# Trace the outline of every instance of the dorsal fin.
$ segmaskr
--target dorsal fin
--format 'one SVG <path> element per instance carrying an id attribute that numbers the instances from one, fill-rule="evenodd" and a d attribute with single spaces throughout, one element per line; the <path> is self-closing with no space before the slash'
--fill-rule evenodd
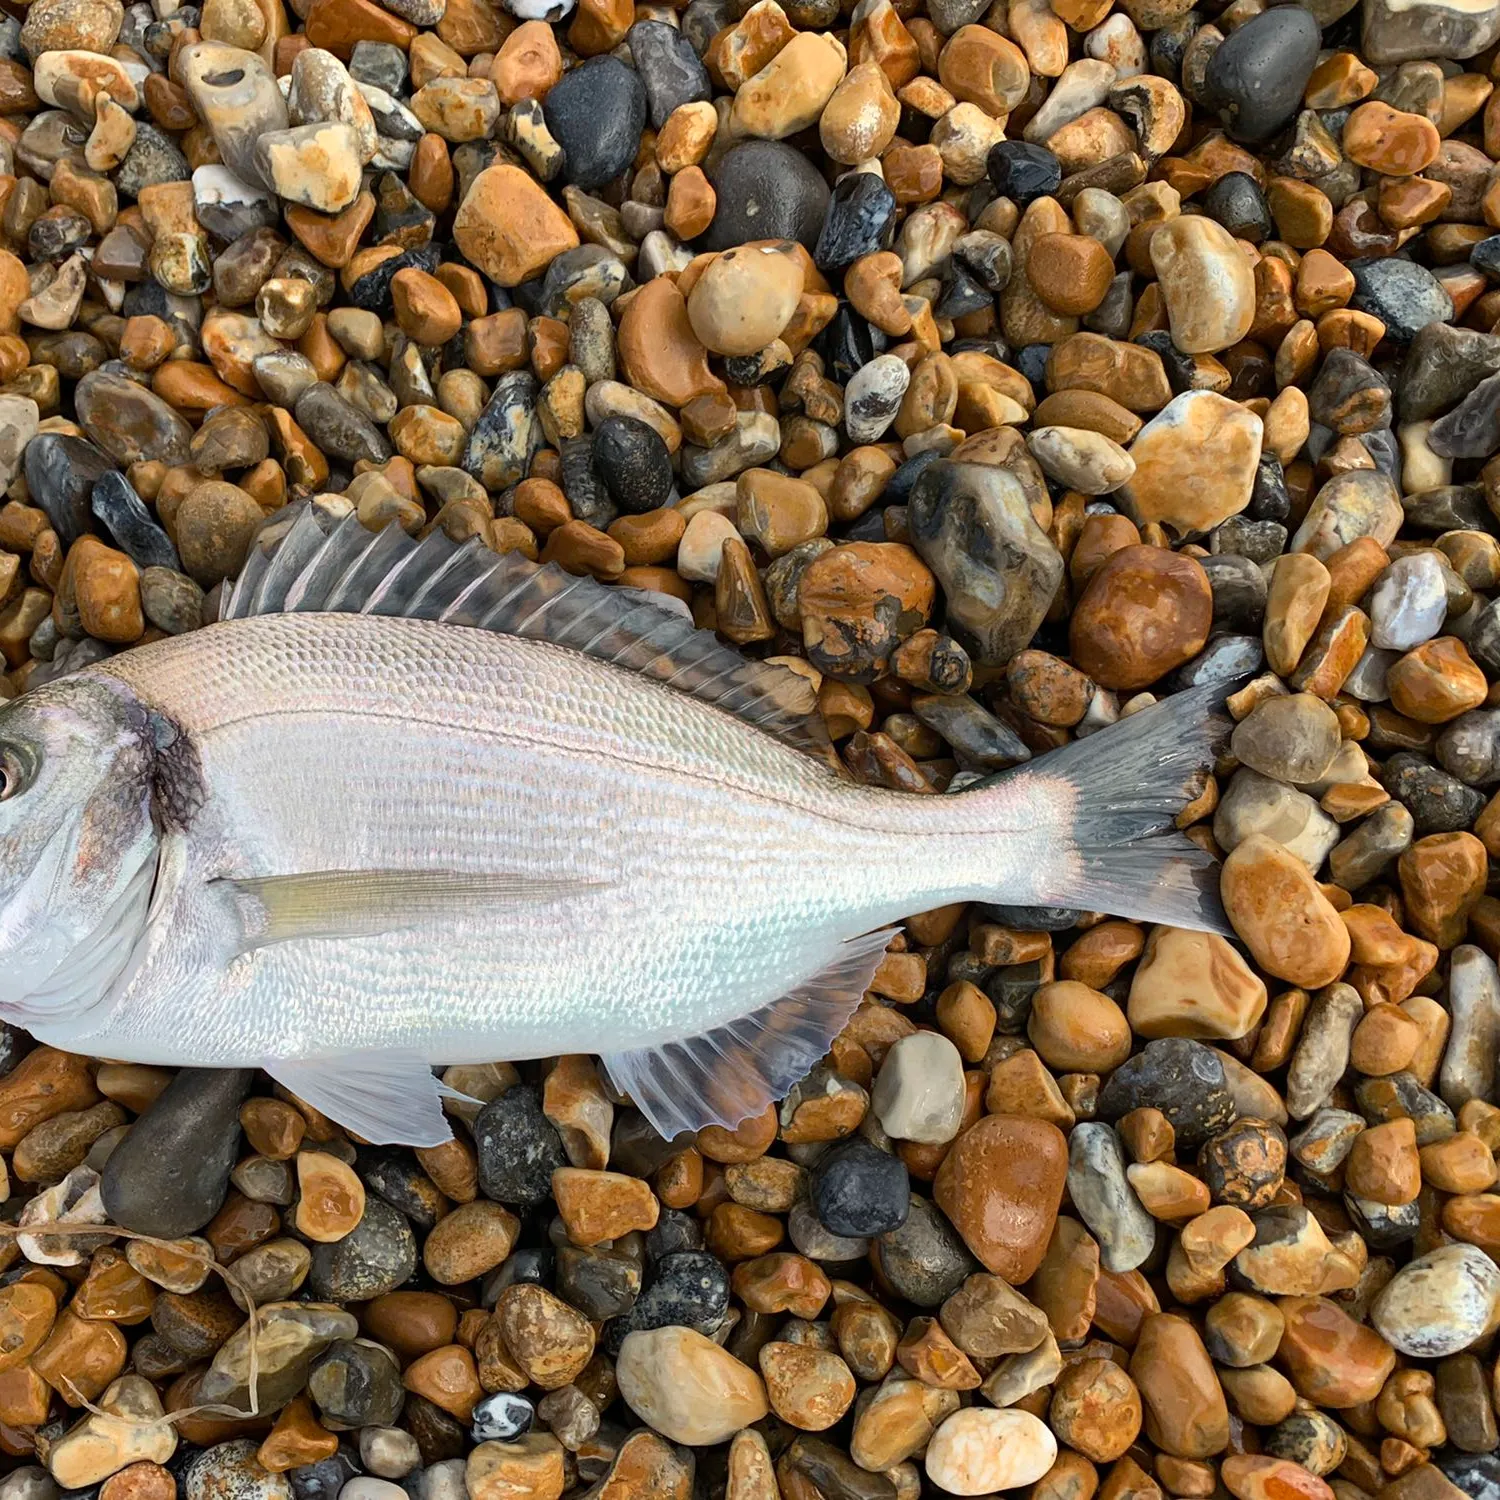
<path id="1" fill-rule="evenodd" d="M 290 612 L 363 613 L 438 621 L 546 641 L 634 671 L 731 713 L 793 747 L 835 764 L 812 684 L 787 668 L 750 660 L 706 630 L 697 629 L 683 606 L 663 596 L 571 575 L 554 564 L 538 565 L 519 553 L 495 554 L 476 536 L 459 545 L 437 529 L 418 542 L 393 523 L 376 533 L 365 528 L 354 513 L 338 520 L 317 504 L 302 501 L 270 517 L 256 538 L 240 576 L 224 595 L 221 620 Z"/>

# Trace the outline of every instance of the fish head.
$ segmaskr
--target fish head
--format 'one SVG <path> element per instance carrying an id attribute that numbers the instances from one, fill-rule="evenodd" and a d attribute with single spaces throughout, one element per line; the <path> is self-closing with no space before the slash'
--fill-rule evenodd
<path id="1" fill-rule="evenodd" d="M 158 838 L 151 807 L 159 728 L 124 686 L 113 679 L 85 672 L 49 683 L 0 706 L 0 1018 L 50 1037 L 78 1021 L 104 999 L 121 975 L 143 927 L 154 876 Z"/>

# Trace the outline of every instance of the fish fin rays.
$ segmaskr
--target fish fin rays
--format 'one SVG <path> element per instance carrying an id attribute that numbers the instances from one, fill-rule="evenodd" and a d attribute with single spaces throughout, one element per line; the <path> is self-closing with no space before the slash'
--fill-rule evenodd
<path id="1" fill-rule="evenodd" d="M 400 1049 L 298 1060 L 279 1060 L 261 1064 L 269 1075 L 302 1100 L 373 1145 L 439 1146 L 453 1137 L 442 1104 L 442 1087 L 425 1060 L 415 1052 Z"/>
<path id="2" fill-rule="evenodd" d="M 635 672 L 726 711 L 795 748 L 835 764 L 811 682 L 783 667 L 752 660 L 695 625 L 681 603 L 648 591 L 610 586 L 526 559 L 521 553 L 494 554 L 477 536 L 458 544 L 436 529 L 418 542 L 393 523 L 378 533 L 367 530 L 352 513 L 339 521 L 312 503 L 300 502 L 270 518 L 257 536 L 239 578 L 225 593 L 220 619 L 233 621 L 263 614 L 306 611 L 360 613 L 438 621 L 553 643 Z"/>
<path id="3" fill-rule="evenodd" d="M 603 1054 L 602 1059 L 615 1087 L 627 1093 L 663 1139 L 718 1123 L 730 1129 L 787 1094 L 822 1058 L 857 1007 L 884 954 L 893 930 L 885 929 L 842 943 L 833 961 L 788 994 L 755 1012 L 704 1034 L 655 1047 Z"/>
<path id="4" fill-rule="evenodd" d="M 1219 899 L 1219 861 L 1180 832 L 1171 831 L 1177 814 L 1202 791 L 1198 777 L 1210 770 L 1233 725 L 1221 708 L 1233 684 L 1217 683 L 1186 689 L 1117 723 L 1026 764 L 988 777 L 958 795 L 978 799 L 1005 788 L 1035 786 L 1031 804 L 1056 809 L 1057 825 L 1046 840 L 1055 857 L 1033 873 L 1039 882 L 1034 904 L 1100 910 L 1132 919 L 1234 936 Z"/>
<path id="5" fill-rule="evenodd" d="M 283 941 L 302 939 L 346 939 L 411 929 L 491 908 L 542 904 L 605 888 L 607 883 L 533 877 L 507 873 L 485 874 L 420 870 L 316 871 L 312 872 L 212 882 L 228 894 L 239 923 L 237 955 Z"/>

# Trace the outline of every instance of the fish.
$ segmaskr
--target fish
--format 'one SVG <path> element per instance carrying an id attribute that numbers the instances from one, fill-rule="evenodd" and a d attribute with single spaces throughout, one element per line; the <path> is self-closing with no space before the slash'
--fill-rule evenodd
<path id="1" fill-rule="evenodd" d="M 1159 923 L 1226 933 L 1212 857 L 1171 828 L 1223 736 L 1223 686 L 1189 689 L 1051 753 L 947 795 L 922 796 L 858 784 L 840 771 L 807 676 L 732 649 L 673 602 L 432 533 L 418 541 L 394 525 L 373 532 L 329 500 L 297 503 L 268 520 L 212 624 L 96 662 L 0 705 L 0 1017 L 65 1050 L 147 1064 L 262 1069 L 294 1095 L 373 1144 L 436 1145 L 451 1137 L 441 1067 L 589 1053 L 664 1138 L 761 1113 L 816 1066 L 859 1005 L 903 917 L 962 901 L 1095 909 Z"/>

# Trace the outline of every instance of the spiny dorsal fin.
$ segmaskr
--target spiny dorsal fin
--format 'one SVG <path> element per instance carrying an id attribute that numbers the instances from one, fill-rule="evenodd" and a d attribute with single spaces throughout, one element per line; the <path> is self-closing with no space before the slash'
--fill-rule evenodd
<path id="1" fill-rule="evenodd" d="M 749 660 L 705 630 L 699 630 L 677 603 L 638 589 L 611 587 L 565 572 L 555 564 L 538 565 L 519 553 L 495 554 L 477 536 L 460 545 L 436 529 L 419 543 L 394 524 L 372 533 L 352 513 L 339 521 L 315 504 L 299 502 L 267 520 L 239 577 L 223 598 L 222 621 L 290 611 L 363 613 L 438 621 L 555 643 L 638 673 L 711 704 L 820 759 L 830 760 L 831 750 L 811 684 L 786 668 Z"/>

